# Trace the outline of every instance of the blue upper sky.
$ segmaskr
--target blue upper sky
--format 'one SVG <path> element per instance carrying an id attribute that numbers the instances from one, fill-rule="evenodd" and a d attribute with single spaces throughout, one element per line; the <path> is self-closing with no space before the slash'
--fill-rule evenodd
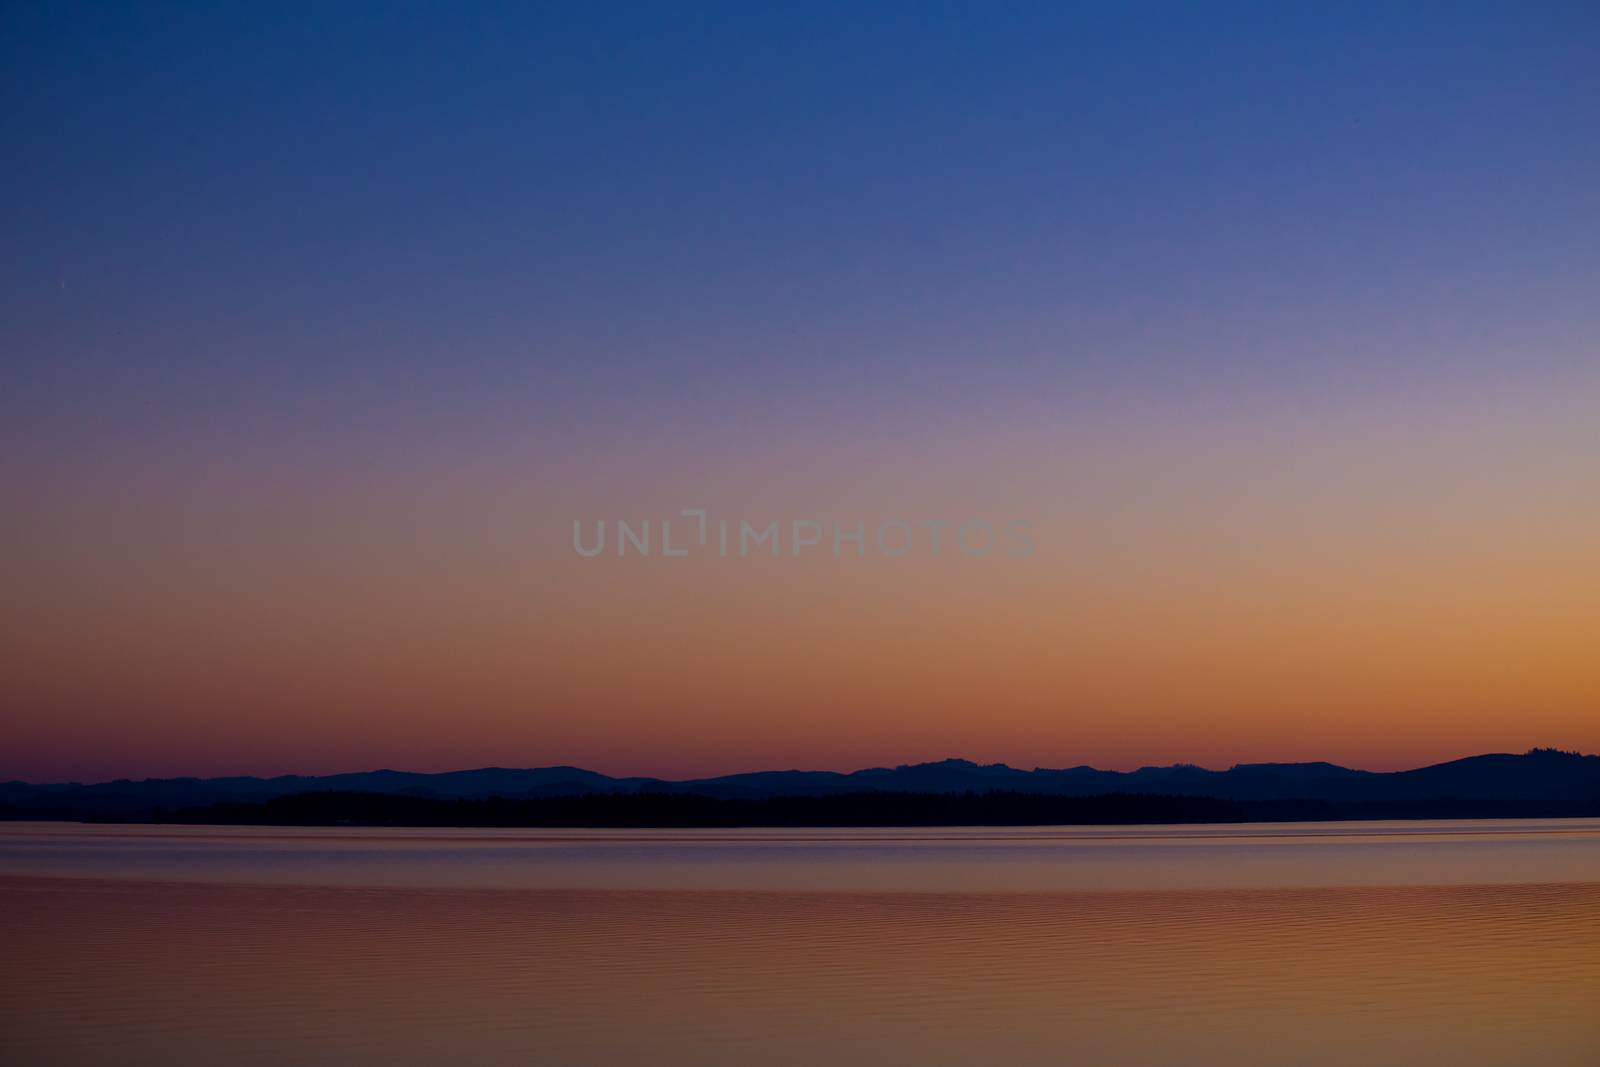
<path id="1" fill-rule="evenodd" d="M 38 429 L 297 406 L 303 418 L 337 420 L 364 403 L 456 397 L 463 407 L 512 396 L 531 413 L 581 412 L 598 395 L 630 390 L 640 407 L 684 401 L 707 388 L 748 402 L 874 393 L 932 373 L 997 390 L 1305 388 L 1569 374 L 1593 362 L 1600 234 L 1600 9 L 1588 4 L 275 5 L 9 4 L 0 16 L 0 290 L 7 420 Z"/>

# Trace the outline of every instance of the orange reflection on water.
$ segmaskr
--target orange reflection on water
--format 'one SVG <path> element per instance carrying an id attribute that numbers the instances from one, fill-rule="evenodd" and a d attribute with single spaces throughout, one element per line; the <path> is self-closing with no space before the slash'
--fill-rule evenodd
<path id="1" fill-rule="evenodd" d="M 884 893 L 461 889 L 213 885 L 79 879 L 0 878 L 0 931 L 7 946 L 0 1059 L 9 1062 L 433 1063 L 438 1061 L 577 1064 L 946 1063 L 1337 1063 L 1591 1064 L 1600 1060 L 1600 884 L 1118 892 Z"/>

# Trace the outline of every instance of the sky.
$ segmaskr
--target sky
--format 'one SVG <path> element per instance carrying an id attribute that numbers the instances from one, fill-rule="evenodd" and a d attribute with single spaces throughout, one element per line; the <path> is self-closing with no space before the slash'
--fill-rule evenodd
<path id="1" fill-rule="evenodd" d="M 1583 4 L 179 5 L 58 3 L 0 9 L 0 780 L 576 764 L 611 773 L 688 776 L 783 766 L 843 769 L 957 756 L 1029 767 L 1321 759 L 1380 770 L 1537 745 L 1600 748 L 1600 11 Z M 875 550 L 881 522 L 1027 522 L 1031 554 Z M 661 556 L 661 521 L 689 535 L 684 509 L 784 528 L 780 554 Z M 655 523 L 653 554 L 615 554 L 616 520 Z M 593 559 L 574 550 L 573 525 L 611 524 L 612 543 Z M 833 521 L 867 529 L 865 554 L 831 553 Z M 792 521 L 817 521 L 823 543 L 793 554 Z"/>

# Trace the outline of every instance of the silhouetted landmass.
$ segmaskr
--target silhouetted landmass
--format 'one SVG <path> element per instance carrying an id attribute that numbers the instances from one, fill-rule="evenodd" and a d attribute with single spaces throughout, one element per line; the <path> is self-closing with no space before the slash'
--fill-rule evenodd
<path id="1" fill-rule="evenodd" d="M 354 792 L 317 792 L 294 794 L 255 804 L 224 803 L 173 813 L 170 821 L 213 824 L 575 827 L 729 827 L 1034 825 L 1228 822 L 1334 818 L 1336 814 L 1321 802 L 1239 802 L 1208 798 L 1126 794 L 1074 797 L 994 791 L 985 793 L 912 793 L 882 792 L 747 799 L 664 792 L 604 793 L 534 798 L 439 799 Z"/>
<path id="2" fill-rule="evenodd" d="M 1380 773 L 1347 769 L 1326 763 L 1248 764 L 1217 772 L 1185 764 L 1117 773 L 1088 768 L 1027 770 L 955 760 L 852 772 L 775 771 L 675 782 L 643 778 L 614 778 L 578 768 L 485 769 L 433 774 L 381 771 L 314 777 L 124 780 L 91 785 L 0 783 L 0 818 L 240 823 L 492 826 L 749 826 L 1002 825 L 1170 822 L 1288 821 L 1338 819 L 1600 817 L 1600 757 L 1538 748 L 1522 755 L 1484 755 L 1402 772 Z"/>

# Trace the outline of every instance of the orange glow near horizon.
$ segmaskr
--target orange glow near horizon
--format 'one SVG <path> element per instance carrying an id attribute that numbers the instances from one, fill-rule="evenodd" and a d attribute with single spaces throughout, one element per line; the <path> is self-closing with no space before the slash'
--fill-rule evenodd
<path id="1" fill-rule="evenodd" d="M 1089 413 L 1027 413 L 1006 432 L 882 441 L 871 421 L 760 453 L 691 442 L 698 455 L 546 448 L 452 455 L 374 480 L 337 450 L 287 480 L 264 470 L 225 484 L 198 459 L 131 460 L 102 486 L 39 485 L 33 523 L 5 532 L 9 568 L 0 778 L 53 779 L 577 764 L 610 773 L 684 777 L 783 767 L 844 769 L 957 756 L 1029 767 L 1317 760 L 1383 770 L 1539 745 L 1599 751 L 1600 503 L 1587 476 L 1600 449 L 1591 389 L 1487 405 L 1334 408 L 1292 420 L 1192 411 L 1125 424 Z M 663 517 L 690 505 L 733 518 L 1030 518 L 1035 556 L 832 558 L 829 546 L 779 558 L 579 558 L 571 546 L 572 519 Z"/>

